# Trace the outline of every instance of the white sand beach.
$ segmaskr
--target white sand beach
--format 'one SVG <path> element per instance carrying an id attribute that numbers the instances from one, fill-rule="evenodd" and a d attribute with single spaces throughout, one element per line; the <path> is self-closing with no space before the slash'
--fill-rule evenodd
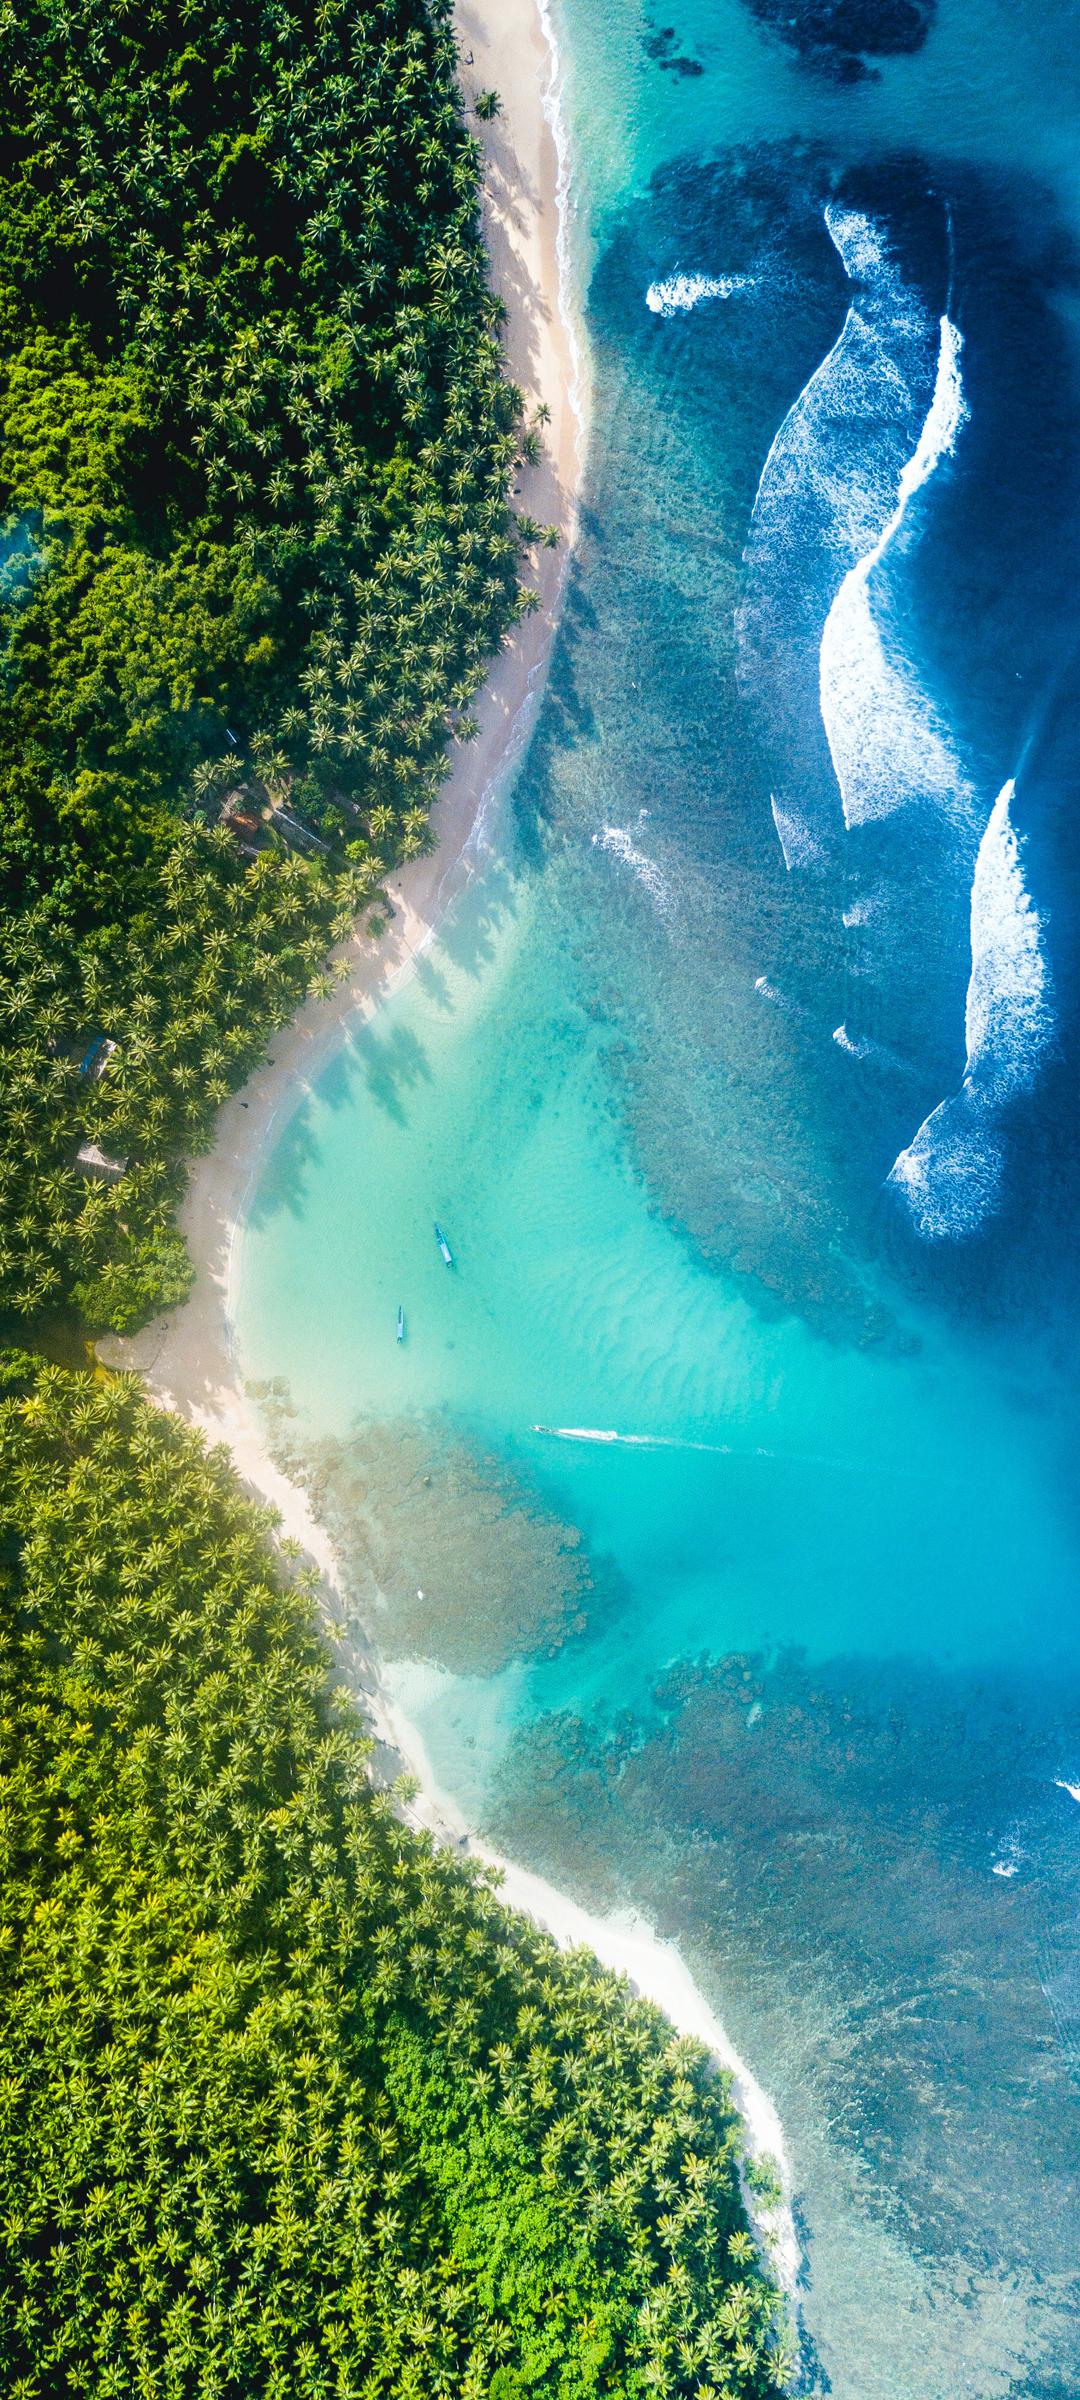
<path id="1" fill-rule="evenodd" d="M 188 1302 L 129 1340 L 109 1339 L 98 1346 L 105 1363 L 141 1373 L 149 1395 L 227 1447 L 246 1485 L 279 1513 L 282 1534 L 306 1552 L 324 1578 L 331 1631 L 340 1621 L 342 1597 L 337 1558 L 304 1493 L 274 1465 L 258 1415 L 244 1391 L 230 1343 L 229 1288 L 235 1238 L 267 1147 L 337 1047 L 415 967 L 449 903 L 470 880 L 483 853 L 485 810 L 528 732 L 546 673 L 573 539 L 585 437 L 583 373 L 573 329 L 566 241 L 567 175 L 558 101 L 558 56 L 543 0 L 459 0 L 458 23 L 465 97 L 494 86 L 503 104 L 496 120 L 476 126 L 486 155 L 485 227 L 495 285 L 507 306 L 507 364 L 531 408 L 543 400 L 550 411 L 543 462 L 521 474 L 520 500 L 531 515 L 560 529 L 559 551 L 541 551 L 537 576 L 541 602 L 497 659 L 476 707 L 480 737 L 457 751 L 434 817 L 436 846 L 389 881 L 393 923 L 378 944 L 360 927 L 342 952 L 349 971 L 331 1000 L 309 1002 L 273 1040 L 272 1056 L 220 1113 L 214 1147 L 193 1165 L 180 1222 L 197 1270 Z M 540 1878 L 495 1856 L 475 1840 L 434 1782 L 417 1733 L 372 1685 L 373 1668 L 363 1694 L 379 1735 L 419 1779 L 422 1792 L 410 1815 L 443 1839 L 500 1870 L 504 1898 L 543 1925 L 565 1946 L 585 1946 L 662 2008 L 679 2030 L 700 2040 L 731 2073 L 752 2154 L 774 2156 L 788 2185 L 781 2129 L 773 2106 L 739 2060 L 673 1944 L 659 1940 L 641 1920 L 595 1918 Z M 793 2290 L 800 2255 L 787 2200 L 765 2226 L 775 2272 Z"/>

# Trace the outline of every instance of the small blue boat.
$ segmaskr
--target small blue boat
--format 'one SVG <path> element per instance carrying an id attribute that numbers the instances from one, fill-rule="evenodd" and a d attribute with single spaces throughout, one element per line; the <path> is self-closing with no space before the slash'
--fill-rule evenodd
<path id="1" fill-rule="evenodd" d="M 399 1305 L 397 1313 L 396 1337 L 399 1344 L 405 1340 L 405 1314 L 403 1306 Z"/>
<path id="2" fill-rule="evenodd" d="M 437 1221 L 434 1225 L 434 1231 L 436 1240 L 445 1265 L 449 1268 L 453 1267 L 454 1261 L 449 1245 Z"/>

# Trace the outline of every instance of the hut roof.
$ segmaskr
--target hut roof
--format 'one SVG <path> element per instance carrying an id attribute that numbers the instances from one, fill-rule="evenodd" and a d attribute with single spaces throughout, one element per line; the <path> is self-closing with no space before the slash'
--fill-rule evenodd
<path id="1" fill-rule="evenodd" d="M 77 1169 L 87 1176 L 108 1181 L 117 1181 L 126 1173 L 128 1164 L 127 1157 L 116 1159 L 104 1152 L 96 1142 L 87 1139 L 77 1149 L 74 1162 Z"/>

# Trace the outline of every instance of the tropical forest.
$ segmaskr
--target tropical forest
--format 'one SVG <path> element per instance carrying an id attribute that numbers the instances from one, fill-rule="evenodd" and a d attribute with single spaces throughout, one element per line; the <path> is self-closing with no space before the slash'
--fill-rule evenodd
<path id="1" fill-rule="evenodd" d="M 408 1824 L 409 1785 L 379 1774 L 315 1587 L 238 1484 L 230 1460 L 95 1360 L 93 1343 L 183 1299 L 191 1273 L 174 1219 L 190 1158 L 210 1142 L 216 1111 L 308 992 L 328 989 L 332 946 L 358 918 L 377 936 L 387 873 L 428 843 L 428 813 L 491 657 L 531 601 L 529 562 L 545 532 L 513 508 L 515 471 L 541 438 L 505 371 L 479 216 L 481 122 L 499 102 L 465 92 L 447 0 L 5 0 L 0 10 L 0 1737 L 0 2385 L 11 2400 L 348 2400 L 674 2394 L 720 2400 L 782 2387 L 789 2370 L 778 2297 L 747 2220 L 742 2130 L 724 2076 L 627 1986 L 503 1907 L 492 1874 Z"/>

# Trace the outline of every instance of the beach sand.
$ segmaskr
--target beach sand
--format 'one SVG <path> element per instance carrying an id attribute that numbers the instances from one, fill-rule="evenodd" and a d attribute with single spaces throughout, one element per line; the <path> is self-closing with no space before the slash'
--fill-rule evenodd
<path id="1" fill-rule="evenodd" d="M 337 1047 L 413 971 L 449 903 L 468 884 L 484 852 L 484 817 L 528 733 L 546 674 L 573 539 L 584 444 L 584 372 L 574 333 L 566 243 L 567 182 L 555 40 L 543 0 L 460 0 L 457 17 L 466 99 L 494 86 L 503 104 L 496 120 L 476 126 L 486 158 L 484 220 L 494 283 L 509 311 L 504 336 L 508 368 L 531 408 L 543 399 L 550 410 L 543 461 L 520 477 L 520 501 L 531 515 L 560 529 L 559 551 L 541 551 L 536 579 L 542 606 L 520 626 L 496 661 L 475 707 L 480 737 L 458 749 L 433 818 L 436 846 L 388 881 L 394 921 L 377 943 L 360 927 L 340 953 L 349 968 L 333 999 L 309 1002 L 273 1040 L 272 1056 L 220 1113 L 213 1148 L 193 1165 L 180 1221 L 197 1273 L 190 1299 L 130 1339 L 107 1338 L 97 1346 L 104 1363 L 140 1373 L 149 1395 L 225 1446 L 252 1494 L 278 1511 L 282 1536 L 297 1544 L 321 1574 L 328 1627 L 384 1747 L 384 1772 L 402 1762 L 422 1785 L 409 1819 L 501 1872 L 503 1898 L 544 1926 L 565 1946 L 586 1946 L 704 2045 L 730 2073 L 752 2154 L 774 2156 L 788 2185 L 781 2130 L 771 2103 L 739 2060 L 673 1944 L 660 1941 L 641 1919 L 594 1917 L 540 1878 L 496 1856 L 471 1836 L 452 1804 L 436 1787 L 416 1730 L 397 1714 L 379 1685 L 377 1667 L 342 1637 L 344 1601 L 336 1556 L 304 1493 L 274 1465 L 261 1422 L 244 1391 L 231 1344 L 229 1290 L 235 1238 L 267 1148 Z M 799 2252 L 788 2204 L 763 2222 L 749 2191 L 746 2199 L 782 2281 L 793 2290 Z"/>
<path id="2" fill-rule="evenodd" d="M 465 101 L 493 86 L 503 103 L 497 119 L 473 125 L 485 152 L 484 227 L 495 285 L 507 308 L 504 345 L 509 373 L 525 395 L 527 412 L 544 400 L 551 413 L 540 464 L 521 471 L 518 496 L 527 513 L 560 531 L 559 550 L 541 550 L 531 575 L 541 606 L 511 633 L 473 707 L 479 736 L 450 750 L 450 771 L 432 816 L 435 846 L 386 881 L 394 918 L 380 940 L 370 938 L 365 919 L 335 956 L 346 971 L 331 999 L 311 999 L 273 1039 L 269 1058 L 219 1113 L 212 1149 L 193 1164 L 179 1221 L 195 1266 L 196 1282 L 189 1300 L 128 1339 L 107 1338 L 97 1345 L 104 1363 L 139 1371 L 153 1396 L 231 1447 L 243 1476 L 279 1509 L 289 1530 L 317 1555 L 313 1522 L 286 1481 L 272 1470 L 238 1382 L 231 1350 L 227 1303 L 234 1236 L 266 1149 L 310 1089 L 330 1055 L 413 970 L 450 902 L 471 879 L 483 850 L 485 815 L 528 733 L 546 673 L 576 522 L 576 501 L 584 439 L 578 355 L 565 298 L 560 205 L 563 169 L 555 134 L 554 52 L 536 0 L 460 0 L 458 27 Z"/>

